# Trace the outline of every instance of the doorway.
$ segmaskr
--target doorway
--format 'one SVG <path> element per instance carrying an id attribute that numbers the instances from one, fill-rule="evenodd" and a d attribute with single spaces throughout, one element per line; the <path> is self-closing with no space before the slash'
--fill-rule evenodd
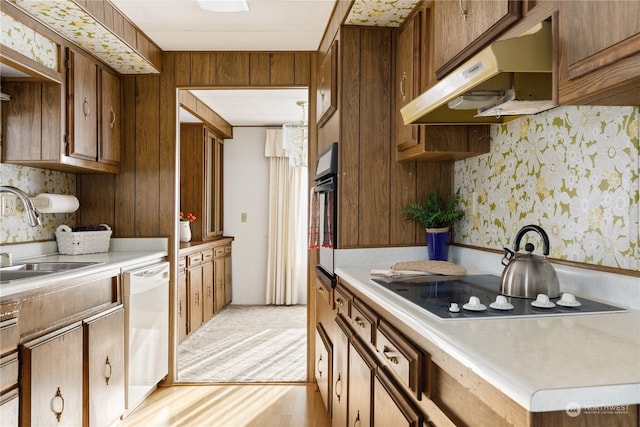
<path id="1" fill-rule="evenodd" d="M 307 329 L 306 300 L 307 284 L 306 276 L 300 286 L 300 297 L 296 304 L 288 306 L 265 305 L 267 268 L 266 261 L 269 231 L 269 160 L 265 156 L 265 134 L 268 129 L 281 128 L 284 120 L 270 118 L 288 98 L 296 113 L 285 122 L 298 121 L 301 114 L 296 102 L 307 97 L 308 89 L 280 89 L 276 90 L 200 90 L 191 92 L 233 126 L 233 138 L 224 140 L 224 236 L 233 236 L 233 299 L 232 304 L 216 315 L 181 343 L 177 352 L 177 382 L 279 382 L 306 381 Z M 251 117 L 252 122 L 224 117 L 226 110 L 232 117 L 234 109 L 248 109 L 247 105 L 257 102 L 249 97 L 258 95 L 265 118 Z M 261 349 L 260 354 L 272 352 L 280 367 L 264 360 L 258 360 L 249 353 L 253 349 Z M 183 109 L 180 114 L 181 122 L 200 120 Z M 302 240 L 306 252 L 306 226 L 298 231 L 305 234 Z M 208 366 L 219 366 L 218 372 L 205 368 Z M 306 197 L 302 207 L 306 216 L 307 206 Z M 269 106 L 268 99 L 277 99 Z M 308 186 L 304 180 L 305 194 Z M 249 364 L 243 369 L 241 363 Z"/>

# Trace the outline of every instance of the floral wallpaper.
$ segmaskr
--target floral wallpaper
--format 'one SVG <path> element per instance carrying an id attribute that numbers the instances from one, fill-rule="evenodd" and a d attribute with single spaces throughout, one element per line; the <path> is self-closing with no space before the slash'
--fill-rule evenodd
<path id="1" fill-rule="evenodd" d="M 351 25 L 383 26 L 388 27 L 399 27 L 404 20 L 411 12 L 419 0 L 355 0 L 344 24 Z"/>
<path id="2" fill-rule="evenodd" d="M 2 12 L 0 13 L 1 35 L 1 44 L 8 47 L 45 66 L 54 70 L 58 70 L 58 49 L 56 43 L 52 41 L 11 17 Z"/>
<path id="3" fill-rule="evenodd" d="M 45 1 L 25 0 L 10 0 L 28 13 L 55 30 L 79 46 L 89 51 L 122 74 L 150 74 L 159 72 L 149 62 L 99 22 L 94 19 L 72 0 L 49 0 Z"/>
<path id="4" fill-rule="evenodd" d="M 466 215 L 456 226 L 455 242 L 494 249 L 513 248 L 516 233 L 527 224 L 538 224 L 549 234 L 551 257 L 591 264 L 634 270 L 640 270 L 639 193 L 639 106 L 629 107 L 563 107 L 491 127 L 491 148 L 489 154 L 455 162 L 455 186 L 461 188 Z M 522 244 L 528 239 L 537 247 L 534 253 L 541 253 L 541 242 L 535 233 L 528 233 Z"/>
<path id="5" fill-rule="evenodd" d="M 9 185 L 17 187 L 30 195 L 35 195 L 41 193 L 50 193 L 75 195 L 76 183 L 76 178 L 75 174 L 0 163 L 0 185 Z M 0 216 L 0 244 L 55 239 L 55 230 L 60 224 L 75 225 L 75 213 L 41 213 L 42 226 L 30 227 L 27 222 L 22 205 L 18 200 L 18 216 Z"/>

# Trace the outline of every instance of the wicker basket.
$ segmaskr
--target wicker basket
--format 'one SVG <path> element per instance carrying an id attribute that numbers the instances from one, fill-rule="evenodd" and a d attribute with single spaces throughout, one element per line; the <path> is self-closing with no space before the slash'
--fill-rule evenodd
<path id="1" fill-rule="evenodd" d="M 104 224 L 100 224 L 108 229 L 104 231 L 89 231 L 73 232 L 71 228 L 65 225 L 60 225 L 56 230 L 55 234 L 57 242 L 59 254 L 68 255 L 77 255 L 84 254 L 108 252 L 112 231 L 110 227 Z"/>

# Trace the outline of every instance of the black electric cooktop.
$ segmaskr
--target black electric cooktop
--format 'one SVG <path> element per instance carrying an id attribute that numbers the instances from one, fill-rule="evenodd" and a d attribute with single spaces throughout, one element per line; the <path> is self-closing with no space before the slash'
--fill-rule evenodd
<path id="1" fill-rule="evenodd" d="M 531 305 L 534 299 L 511 297 L 506 297 L 507 302 L 514 306 L 512 310 L 496 309 L 490 307 L 500 293 L 500 277 L 492 275 L 473 275 L 460 277 L 456 276 L 427 275 L 418 277 L 398 278 L 372 278 L 372 280 L 442 319 L 512 318 L 517 317 L 544 316 L 558 316 L 613 312 L 624 312 L 626 309 L 584 298 L 576 298 L 580 305 L 573 307 L 562 306 L 557 304 L 560 298 L 551 298 L 554 307 L 544 308 L 535 307 Z M 486 310 L 476 311 L 463 308 L 469 301 L 472 296 L 477 297 L 482 305 L 486 305 Z M 450 308 L 452 303 L 457 304 L 459 308 L 459 312 L 451 312 Z"/>

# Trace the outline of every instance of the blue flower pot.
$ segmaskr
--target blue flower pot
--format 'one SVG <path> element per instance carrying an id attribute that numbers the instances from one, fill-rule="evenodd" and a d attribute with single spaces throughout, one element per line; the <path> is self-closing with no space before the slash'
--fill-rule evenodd
<path id="1" fill-rule="evenodd" d="M 449 228 L 442 228 L 438 229 L 427 229 L 426 234 L 428 256 L 429 260 L 437 260 L 446 261 L 448 260 L 450 236 Z"/>

